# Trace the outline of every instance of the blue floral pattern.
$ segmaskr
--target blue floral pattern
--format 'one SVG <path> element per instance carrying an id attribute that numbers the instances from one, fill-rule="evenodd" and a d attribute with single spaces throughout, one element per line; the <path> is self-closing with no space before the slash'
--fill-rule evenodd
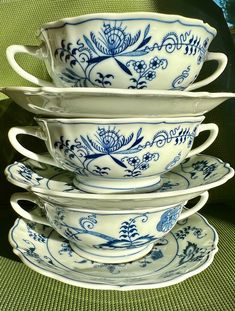
<path id="1" fill-rule="evenodd" d="M 175 203 L 177 203 L 177 195 L 184 193 L 197 192 L 198 187 L 202 187 L 206 191 L 225 182 L 233 176 L 233 169 L 226 163 L 215 157 L 202 154 L 196 155 L 184 161 L 162 176 L 162 186 L 154 192 L 154 198 L 157 199 L 160 195 L 164 200 L 168 200 L 167 196 L 171 195 Z M 12 183 L 24 188 L 35 187 L 35 191 L 39 190 L 41 192 L 49 191 L 47 200 L 56 204 L 60 204 L 67 205 L 76 204 L 76 201 L 83 198 L 83 193 L 73 186 L 72 182 L 74 177 L 73 173 L 43 163 L 43 170 L 39 167 L 38 162 L 28 159 L 26 159 L 21 162 L 16 162 L 8 166 L 5 171 L 8 180 Z M 207 163 L 206 167 L 214 167 L 214 171 L 205 179 L 205 175 L 203 175 L 203 171 L 195 171 L 195 165 L 202 162 Z M 32 171 L 26 176 L 32 176 L 31 179 L 22 174 L 19 173 L 25 166 Z M 53 195 L 55 191 L 60 193 L 59 197 Z M 35 182 L 34 176 L 36 176 L 40 178 Z M 63 198 L 65 192 L 67 197 L 68 198 Z"/>
<path id="2" fill-rule="evenodd" d="M 176 223 L 179 216 L 181 212 L 181 207 L 174 207 L 176 208 L 171 208 L 164 212 L 158 224 L 157 225 L 157 230 L 161 232 L 168 232 Z"/>
<path id="3" fill-rule="evenodd" d="M 218 164 L 216 163 L 210 163 L 209 165 L 208 161 L 205 160 L 194 162 L 189 172 L 192 179 L 196 179 L 199 178 L 200 175 L 202 175 L 204 180 L 208 180 L 207 179 L 212 177 L 213 174 L 216 174 L 216 169 L 218 166 Z M 188 160 L 189 159 L 187 159 L 183 161 L 184 166 L 183 169 L 184 172 L 188 172 L 187 164 Z M 193 167 L 193 171 L 192 169 Z"/>
<path id="4" fill-rule="evenodd" d="M 174 146 L 183 144 L 187 144 L 187 148 L 191 147 L 194 138 L 196 134 L 197 125 L 192 131 L 187 127 L 183 128 L 180 124 L 177 128 L 173 125 L 171 130 L 167 131 L 166 130 L 153 133 L 153 136 L 151 140 L 144 141 L 144 135 L 141 126 L 136 133 L 132 132 L 127 136 L 122 135 L 119 129 L 115 127 L 98 127 L 92 138 L 90 135 L 75 138 L 73 142 L 62 136 L 54 142 L 54 148 L 59 151 L 55 156 L 59 158 L 61 153 L 63 153 L 66 159 L 66 163 L 70 167 L 74 167 L 74 170 L 78 175 L 85 176 L 89 173 L 98 176 L 108 176 L 111 171 L 111 167 L 107 166 L 100 167 L 100 166 L 93 162 L 101 157 L 108 156 L 119 169 L 123 170 L 122 177 L 137 177 L 143 175 L 144 172 L 151 168 L 151 165 L 155 162 L 159 160 L 160 154 L 157 152 L 153 152 L 147 151 L 150 148 L 154 146 L 155 150 L 161 148 L 167 144 L 172 143 Z M 181 152 L 165 166 L 165 171 L 172 169 L 180 159 Z M 145 149 L 147 153 L 142 153 Z M 141 152 L 140 156 L 137 155 Z"/>
<path id="5" fill-rule="evenodd" d="M 82 286 L 82 282 L 93 288 L 99 288 L 99 284 L 104 284 L 123 289 L 123 286 L 141 287 L 145 288 L 145 284 L 149 289 L 152 283 L 154 288 L 169 281 L 174 283 L 199 272 L 206 268 L 212 260 L 217 248 L 218 238 L 215 229 L 208 224 L 202 216 L 196 214 L 185 220 L 187 222 L 183 225 L 176 224 L 172 231 L 163 238 L 158 241 L 148 255 L 133 262 L 120 264 L 108 264 L 93 262 L 83 258 L 72 251 L 68 242 L 49 227 L 44 226 L 21 219 L 17 220 L 15 225 L 10 232 L 10 242 L 24 260 L 25 263 L 35 267 L 40 272 L 44 274 L 45 270 L 50 271 L 50 275 L 55 277 L 58 276 L 67 283 L 70 279 L 75 284 Z M 37 236 L 45 236 L 45 240 L 38 239 Z M 29 230 L 33 233 L 29 236 Z M 201 233 L 195 235 L 196 232 Z"/>
<path id="6" fill-rule="evenodd" d="M 112 59 L 116 65 L 128 76 L 131 83 L 128 88 L 135 89 L 141 89 L 146 88 L 149 82 L 158 78 L 158 70 L 165 70 L 168 66 L 168 62 L 167 58 L 158 58 L 158 52 L 165 50 L 166 56 L 182 49 L 182 55 L 192 56 L 197 55 L 197 64 L 201 65 L 204 61 L 210 38 L 206 38 L 204 41 L 196 35 L 190 29 L 180 34 L 173 32 L 166 33 L 162 38 L 161 42 L 154 42 L 154 37 L 150 34 L 151 30 L 150 24 L 145 27 L 145 29 L 136 31 L 131 33 L 123 21 L 104 21 L 99 32 L 91 31 L 88 35 L 78 38 L 76 42 L 67 42 L 63 38 L 59 47 L 55 49 L 54 54 L 61 62 L 67 64 L 67 66 L 60 76 L 60 79 L 70 86 L 78 87 L 110 87 L 115 79 L 115 74 L 111 72 L 105 72 L 96 71 L 96 68 L 99 63 Z M 172 81 L 172 89 L 183 89 L 181 83 L 188 78 L 189 67 Z M 148 63 L 142 57 L 151 52 L 153 57 L 149 59 Z"/>
<path id="7" fill-rule="evenodd" d="M 184 249 L 182 254 L 179 255 L 180 258 L 179 265 L 185 264 L 186 262 L 193 261 L 197 262 L 204 258 L 208 255 L 208 251 L 206 248 L 202 248 L 198 247 L 196 243 L 192 243 L 189 241 L 188 240 L 186 248 Z"/>
<path id="8" fill-rule="evenodd" d="M 107 249 L 130 249 L 143 246 L 147 243 L 151 242 L 156 240 L 157 238 L 152 235 L 148 234 L 144 235 L 140 234 L 139 228 L 138 220 L 142 226 L 143 223 L 148 223 L 149 219 L 148 213 L 141 214 L 136 216 L 137 217 L 127 219 L 121 222 L 119 230 L 119 236 L 111 236 L 100 232 L 95 230 L 96 225 L 100 222 L 98 215 L 94 213 L 78 219 L 79 226 L 74 227 L 66 223 L 66 218 L 64 208 L 57 207 L 55 212 L 55 216 L 53 216 L 53 227 L 57 229 L 66 239 L 77 241 L 81 241 L 83 235 L 90 235 L 99 239 L 96 241 L 104 240 L 104 243 L 97 242 L 94 248 Z M 66 251 L 66 249 L 63 245 L 63 249 L 60 251 Z M 164 220 L 162 219 L 161 221 L 164 227 Z M 167 219 L 168 223 L 169 228 L 169 219 Z"/>
<path id="9" fill-rule="evenodd" d="M 18 174 L 24 179 L 27 181 L 29 181 L 35 185 L 39 185 L 41 180 L 44 178 L 40 176 L 34 173 L 33 173 L 32 169 L 28 166 L 21 164 L 18 170 Z"/>

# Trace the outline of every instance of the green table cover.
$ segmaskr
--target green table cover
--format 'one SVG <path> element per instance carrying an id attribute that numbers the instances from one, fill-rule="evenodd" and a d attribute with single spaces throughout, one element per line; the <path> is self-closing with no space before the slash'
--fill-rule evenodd
<path id="1" fill-rule="evenodd" d="M 231 311 L 235 310 L 235 297 L 234 293 L 235 285 L 234 263 L 235 253 L 235 231 L 234 224 L 220 218 L 212 216 L 208 214 L 204 214 L 212 225 L 215 227 L 219 235 L 219 251 L 215 256 L 214 260 L 208 268 L 199 274 L 192 277 L 178 284 L 169 287 L 157 289 L 137 290 L 124 292 L 116 291 L 92 290 L 69 285 L 44 276 L 32 270 L 21 263 L 6 258 L 0 257 L 0 310 L 3 311 L 67 311 L 111 311 L 174 311 L 216 311 Z"/>

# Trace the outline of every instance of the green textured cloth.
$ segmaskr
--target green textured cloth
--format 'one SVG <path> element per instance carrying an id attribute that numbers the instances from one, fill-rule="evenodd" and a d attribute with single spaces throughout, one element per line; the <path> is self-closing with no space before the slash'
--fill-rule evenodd
<path id="1" fill-rule="evenodd" d="M 219 251 L 216 255 L 213 263 L 207 270 L 181 283 L 167 288 L 133 291 L 126 292 L 91 290 L 68 285 L 41 275 L 28 268 L 23 264 L 4 257 L 0 257 L 0 311 L 106 311 L 173 311 L 208 311 L 231 311 L 235 310 L 235 297 L 234 293 L 235 281 L 234 261 L 235 255 L 234 226 L 218 217 L 208 218 L 211 224 L 215 226 L 219 234 Z M 12 44 L 38 45 L 39 43 L 35 35 L 36 31 L 42 24 L 65 17 L 69 17 L 88 13 L 103 12 L 156 11 L 157 0 L 48 0 L 0 0 L 0 86 L 21 85 L 31 85 L 12 70 L 5 57 L 5 49 Z M 14 155 L 10 145 L 6 142 L 8 128 L 15 125 L 31 124 L 32 116 L 21 111 L 9 101 L 2 101 L 0 107 L 0 120 L 1 144 L 2 148 L 0 158 L 1 166 L 1 173 L 7 163 L 12 161 Z M 45 68 L 41 62 L 29 56 L 18 55 L 17 58 L 22 66 L 27 70 L 43 78 L 48 77 Z M 222 201 L 226 197 L 233 201 L 232 191 L 226 190 L 228 187 L 223 186 L 223 190 L 212 193 L 212 197 Z M 221 147 L 224 157 L 220 157 L 229 162 L 229 151 L 231 147 L 226 143 L 227 148 Z M 3 221 L 0 225 L 0 229 L 7 227 L 7 223 Z M 232 122 L 227 122 L 231 129 L 227 131 L 232 133 Z M 4 183 L 3 192 L 2 199 L 7 189 Z M 228 116 L 233 115 L 229 105 Z M 211 154 L 220 156 L 220 152 Z M 4 235 L 0 234 L 0 241 Z M 220 136 L 223 143 L 225 139 Z M 0 94 L 0 99 L 5 96 Z M 6 215 L 4 219 L 8 220 Z M 2 251 L 0 247 L 0 255 Z"/>
<path id="2" fill-rule="evenodd" d="M 235 254 L 234 225 L 226 221 L 211 216 L 207 218 L 211 224 L 216 228 L 219 235 L 219 251 L 215 256 L 213 263 L 205 270 L 199 274 L 171 287 L 157 289 L 139 290 L 125 292 L 96 290 L 86 289 L 69 285 L 41 275 L 33 271 L 21 263 L 0 257 L 0 311 L 37 311 L 96 311 L 155 311 L 159 310 L 164 311 L 171 311 L 175 310 L 180 311 L 188 310 L 193 311 L 231 311 L 235 310 L 235 300 L 234 291 L 235 285 L 234 262 Z"/>

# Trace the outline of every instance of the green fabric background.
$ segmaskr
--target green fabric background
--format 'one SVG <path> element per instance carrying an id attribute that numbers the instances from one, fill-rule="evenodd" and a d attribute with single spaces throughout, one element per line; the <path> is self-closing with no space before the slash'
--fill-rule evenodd
<path id="1" fill-rule="evenodd" d="M 231 311 L 235 310 L 235 297 L 234 292 L 235 284 L 234 257 L 235 259 L 234 226 L 231 222 L 233 218 L 230 209 L 234 204 L 234 195 L 231 182 L 210 192 L 210 195 L 219 204 L 204 208 L 215 216 L 207 215 L 211 224 L 215 226 L 219 234 L 219 250 L 212 265 L 205 271 L 177 285 L 171 287 L 153 290 L 132 291 L 128 292 L 90 290 L 71 286 L 43 276 L 33 271 L 21 263 L 11 260 L 6 257 L 0 257 L 0 311 L 102 311 L 169 311 L 173 310 L 186 311 Z M 12 44 L 19 44 L 38 45 L 39 43 L 35 35 L 38 28 L 46 22 L 87 13 L 104 12 L 149 11 L 156 11 L 157 5 L 157 0 L 55 0 L 0 0 L 0 87 L 13 85 L 18 86 L 31 84 L 16 74 L 8 64 L 5 55 L 6 47 Z M 0 174 L 1 194 L 0 198 L 1 209 L 7 211 L 1 219 L 2 212 L 0 210 L 0 256 L 8 251 L 3 252 L 4 247 L 11 252 L 6 233 L 13 224 L 13 218 L 18 217 L 11 210 L 9 204 L 9 196 L 13 189 L 4 179 L 2 172 L 6 165 L 12 162 L 15 154 L 7 140 L 7 132 L 10 127 L 16 125 L 27 125 L 32 123 L 33 116 L 25 112 L 8 100 L 1 100 L 0 105 L 0 158 L 1 170 Z M 209 149 L 207 154 L 213 154 L 231 163 L 234 157 L 231 152 L 234 142 L 229 141 L 229 134 L 234 132 L 235 122 L 231 118 L 222 129 L 219 139 L 215 144 L 214 149 Z M 29 56 L 18 55 L 18 59 L 22 66 L 31 72 L 47 79 L 47 74 L 42 63 Z M 233 113 L 235 105 L 226 104 L 217 109 L 207 116 L 207 122 L 219 120 L 223 123 L 227 114 L 229 118 Z M 0 99 L 5 98 L 0 92 Z M 23 158 L 19 154 L 17 158 Z"/>

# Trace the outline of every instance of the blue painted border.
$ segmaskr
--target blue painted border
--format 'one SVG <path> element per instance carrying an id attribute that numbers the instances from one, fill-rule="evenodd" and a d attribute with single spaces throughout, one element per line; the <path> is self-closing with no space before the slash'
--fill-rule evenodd
<path id="1" fill-rule="evenodd" d="M 184 26 L 194 27 L 198 27 L 203 29 L 208 33 L 214 38 L 216 35 L 216 30 L 213 32 L 208 30 L 208 27 L 204 26 L 205 25 L 193 24 L 188 24 L 183 22 L 178 19 L 171 20 L 169 21 L 165 21 L 161 19 L 155 18 L 107 18 L 92 18 L 78 22 L 65 22 L 61 25 L 48 27 L 42 28 L 39 35 L 45 31 L 53 30 L 56 29 L 60 29 L 66 26 L 74 26 L 82 24 L 93 21 L 109 21 L 114 22 L 133 21 L 150 21 L 163 23 L 168 24 L 172 24 L 177 23 Z"/>

